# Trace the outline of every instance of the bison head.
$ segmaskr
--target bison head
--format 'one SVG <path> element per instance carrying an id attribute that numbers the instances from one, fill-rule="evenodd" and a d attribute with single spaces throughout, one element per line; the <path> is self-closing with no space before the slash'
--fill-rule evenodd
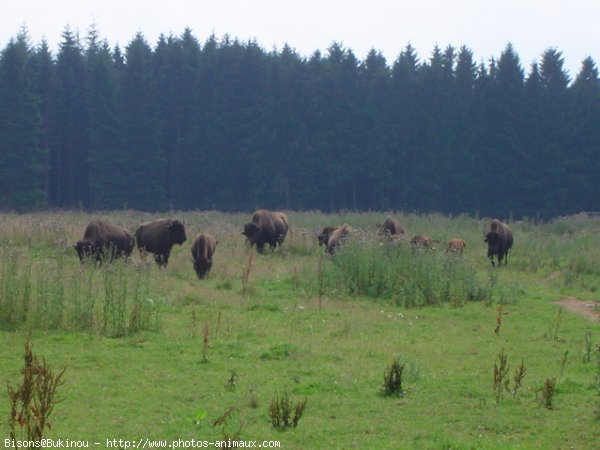
<path id="1" fill-rule="evenodd" d="M 246 236 L 248 242 L 252 245 L 255 243 L 255 234 L 257 230 L 257 225 L 253 223 L 246 223 L 244 226 L 244 230 L 241 234 Z"/>
<path id="2" fill-rule="evenodd" d="M 93 244 L 89 241 L 85 240 L 83 241 L 79 241 L 73 246 L 79 256 L 80 262 L 84 262 L 85 259 L 91 257 L 93 252 Z"/>
<path id="3" fill-rule="evenodd" d="M 194 269 L 199 279 L 203 279 L 207 276 L 211 269 L 212 265 L 212 259 L 208 258 L 210 259 L 198 259 L 194 260 Z"/>
<path id="4" fill-rule="evenodd" d="M 496 231 L 491 231 L 486 234 L 484 242 L 488 243 L 488 256 L 500 254 L 502 249 L 503 240 L 501 235 Z"/>
<path id="5" fill-rule="evenodd" d="M 168 229 L 171 237 L 171 241 L 180 245 L 187 240 L 184 224 L 178 220 L 172 220 L 168 225 Z"/>

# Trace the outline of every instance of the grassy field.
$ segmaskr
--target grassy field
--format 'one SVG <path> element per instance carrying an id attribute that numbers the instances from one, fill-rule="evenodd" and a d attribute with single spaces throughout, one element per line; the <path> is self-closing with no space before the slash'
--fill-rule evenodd
<path id="1" fill-rule="evenodd" d="M 15 387 L 22 379 L 24 344 L 29 334 L 33 352 L 58 371 L 66 367 L 47 437 L 106 443 L 107 439 L 221 440 L 231 436 L 244 441 L 279 441 L 283 449 L 472 449 L 595 449 L 600 438 L 600 324 L 555 304 L 566 296 L 592 303 L 600 297 L 600 220 L 578 215 L 540 224 L 528 220 L 510 223 L 516 240 L 507 266 L 491 268 L 482 236 L 490 219 L 395 214 L 411 235 L 425 234 L 441 241 L 436 251 L 412 254 L 407 239 L 392 245 L 378 239 L 375 224 L 384 222 L 385 214 L 328 214 L 289 212 L 292 231 L 282 249 L 260 255 L 246 248 L 241 231 L 250 214 L 186 212 L 169 215 L 185 221 L 189 241 L 174 248 L 167 269 L 158 269 L 151 259 L 141 261 L 136 250 L 130 261 L 97 267 L 81 266 L 73 247 L 91 218 L 106 218 L 133 231 L 141 221 L 160 217 L 137 212 L 0 215 L 0 381 Z M 210 278 L 200 281 L 192 268 L 190 242 L 198 231 L 210 231 L 219 241 Z M 325 258 L 315 236 L 322 226 L 349 223 L 355 230 L 335 259 Z M 294 404 L 307 400 L 296 428 L 275 429 L 269 411 L 273 400 L 286 394 Z M 396 359 L 403 365 L 401 395 L 383 396 L 384 374 Z M 0 436 L 8 436 L 10 407 L 6 389 L 0 389 Z M 468 243 L 463 258 L 445 254 L 443 242 L 452 237 L 461 237 Z M 494 370 L 501 367 L 501 353 L 507 358 L 508 370 L 494 381 Z M 515 371 L 521 363 L 526 371 L 518 384 Z"/>

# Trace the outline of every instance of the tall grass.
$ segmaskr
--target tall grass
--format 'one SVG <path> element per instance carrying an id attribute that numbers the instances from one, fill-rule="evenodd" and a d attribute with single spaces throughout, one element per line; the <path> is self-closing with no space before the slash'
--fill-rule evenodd
<path id="1" fill-rule="evenodd" d="M 415 252 L 407 245 L 401 244 L 378 243 L 372 238 L 367 237 L 349 242 L 338 251 L 334 257 L 323 265 L 323 284 L 330 295 L 347 295 L 383 298 L 405 307 L 413 307 L 446 303 L 460 305 L 467 301 L 488 299 L 491 295 L 491 284 L 478 276 L 475 269 L 460 256 L 439 251 L 423 251 Z"/>
<path id="2" fill-rule="evenodd" d="M 160 295 L 153 293 L 148 267 L 141 265 L 137 267 L 125 261 L 118 261 L 98 267 L 91 264 L 80 265 L 73 256 L 67 265 L 68 255 L 62 250 L 47 250 L 43 257 L 30 255 L 22 249 L 5 244 L 0 250 L 0 328 L 15 329 L 22 326 L 38 329 L 58 329 L 95 332 L 108 336 L 119 336 L 144 330 L 154 330 L 158 328 L 158 315 Z"/>

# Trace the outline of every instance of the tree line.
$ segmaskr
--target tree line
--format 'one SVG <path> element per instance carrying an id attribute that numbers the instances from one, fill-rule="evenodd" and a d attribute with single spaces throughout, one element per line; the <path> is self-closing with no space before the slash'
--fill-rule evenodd
<path id="1" fill-rule="evenodd" d="M 301 210 L 390 210 L 546 217 L 600 209 L 600 83 L 596 63 L 588 56 L 573 80 L 569 78 L 561 51 L 550 47 L 525 71 L 511 43 L 495 58 L 477 63 L 469 47 L 437 47 L 423 60 L 409 44 L 391 65 L 375 48 L 362 61 L 336 41 L 325 51 L 302 57 L 290 46 L 266 52 L 257 42 L 211 36 L 202 44 L 188 28 L 180 36 L 162 35 L 152 48 L 140 31 L 124 49 L 113 47 L 92 27 L 83 39 L 67 27 L 55 56 L 44 41 L 33 47 L 25 29 L 8 42 L 0 54 L 0 210 L 26 211 L 47 208 L 78 208 L 93 210 L 130 208 L 148 211 L 199 209 L 242 211 L 258 207 Z"/>

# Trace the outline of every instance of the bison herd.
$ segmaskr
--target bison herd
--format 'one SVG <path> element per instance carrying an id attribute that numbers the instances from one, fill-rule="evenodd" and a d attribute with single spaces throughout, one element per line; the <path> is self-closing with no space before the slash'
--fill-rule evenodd
<path id="1" fill-rule="evenodd" d="M 167 218 L 141 223 L 134 234 L 123 228 L 104 220 L 92 220 L 85 229 L 83 239 L 77 242 L 74 247 L 82 264 L 87 258 L 97 263 L 119 257 L 130 257 L 136 244 L 142 257 L 151 252 L 159 268 L 167 266 L 172 248 L 175 244 L 182 245 L 187 239 L 184 222 Z M 289 220 L 286 213 L 259 209 L 252 214 L 250 222 L 244 225 L 242 233 L 250 247 L 254 246 L 262 253 L 266 244 L 272 249 L 282 245 L 290 228 Z M 484 240 L 488 245 L 487 256 L 495 267 L 494 255 L 499 263 L 507 264 L 509 251 L 513 243 L 512 231 L 507 225 L 499 220 L 493 219 Z M 210 233 L 201 232 L 195 236 L 191 248 L 193 267 L 199 279 L 205 278 L 212 268 L 213 258 L 218 241 Z M 353 230 L 347 223 L 339 226 L 326 226 L 317 236 L 318 244 L 325 246 L 326 255 L 333 256 Z M 379 228 L 379 234 L 391 241 L 402 239 L 406 232 L 397 219 L 389 217 Z M 424 235 L 416 235 L 410 239 L 410 244 L 414 252 L 425 250 L 433 250 L 440 241 Z M 446 253 L 462 254 L 467 244 L 460 238 L 453 238 L 446 242 Z"/>

